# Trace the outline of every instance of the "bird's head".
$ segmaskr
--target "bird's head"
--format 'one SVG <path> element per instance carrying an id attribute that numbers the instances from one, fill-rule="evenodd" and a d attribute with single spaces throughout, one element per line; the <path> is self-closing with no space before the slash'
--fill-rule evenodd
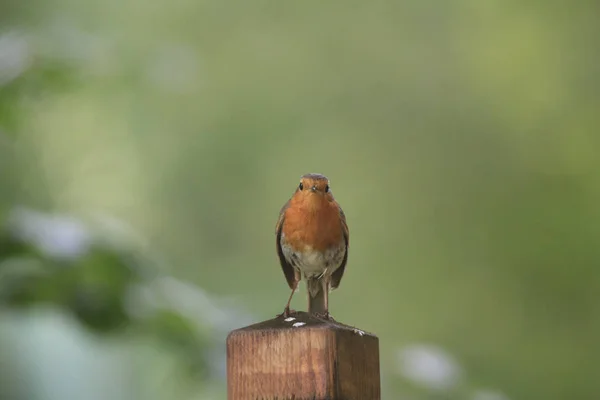
<path id="1" fill-rule="evenodd" d="M 308 202 L 317 202 L 325 200 L 329 201 L 333 201 L 333 195 L 330 189 L 329 180 L 327 177 L 321 174 L 311 173 L 302 176 L 299 184 L 294 195 L 296 197 Z"/>

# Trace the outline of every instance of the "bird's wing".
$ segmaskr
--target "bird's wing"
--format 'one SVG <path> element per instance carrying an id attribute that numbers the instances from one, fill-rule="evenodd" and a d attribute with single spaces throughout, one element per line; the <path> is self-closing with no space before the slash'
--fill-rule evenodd
<path id="1" fill-rule="evenodd" d="M 333 272 L 331 282 L 331 288 L 334 289 L 338 287 L 344 273 L 345 267 L 347 263 L 349 242 L 349 229 L 347 224 L 345 215 L 341 207 L 339 209 L 340 217 L 343 233 L 345 244 L 344 256 L 342 262 L 338 268 Z"/>
<path id="2" fill-rule="evenodd" d="M 288 200 L 281 209 L 278 220 L 276 224 L 276 244 L 277 252 L 283 272 L 288 283 L 289 287 L 293 289 L 296 285 L 296 283 L 300 278 L 297 272 L 293 266 L 287 261 L 283 253 L 281 246 L 281 241 L 282 229 L 285 219 L 285 212 L 289 206 L 290 201 Z"/>

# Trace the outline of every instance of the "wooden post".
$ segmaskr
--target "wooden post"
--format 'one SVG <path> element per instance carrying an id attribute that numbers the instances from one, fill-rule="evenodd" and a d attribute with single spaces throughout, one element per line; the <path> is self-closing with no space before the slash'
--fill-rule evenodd
<path id="1" fill-rule="evenodd" d="M 340 323 L 320 319 L 303 312 L 296 312 L 289 318 L 279 317 L 232 331 L 227 338 L 227 372 L 228 400 L 380 400 L 379 339 L 374 335 Z"/>

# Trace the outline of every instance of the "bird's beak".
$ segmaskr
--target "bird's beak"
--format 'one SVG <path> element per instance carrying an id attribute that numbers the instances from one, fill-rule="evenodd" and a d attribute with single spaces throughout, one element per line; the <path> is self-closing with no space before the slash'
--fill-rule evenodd
<path id="1" fill-rule="evenodd" d="M 312 192 L 316 192 L 317 191 L 317 187 L 316 186 L 312 186 L 311 189 Z"/>

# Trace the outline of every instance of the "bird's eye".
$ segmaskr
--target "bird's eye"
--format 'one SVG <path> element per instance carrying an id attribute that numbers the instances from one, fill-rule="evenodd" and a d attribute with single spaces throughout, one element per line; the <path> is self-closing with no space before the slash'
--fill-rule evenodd
<path id="1" fill-rule="evenodd" d="M 301 181 L 298 187 L 300 190 L 303 190 L 303 185 Z"/>
<path id="2" fill-rule="evenodd" d="M 330 189 L 329 185 L 326 185 L 325 190 L 325 192 L 329 192 L 330 190 Z"/>

